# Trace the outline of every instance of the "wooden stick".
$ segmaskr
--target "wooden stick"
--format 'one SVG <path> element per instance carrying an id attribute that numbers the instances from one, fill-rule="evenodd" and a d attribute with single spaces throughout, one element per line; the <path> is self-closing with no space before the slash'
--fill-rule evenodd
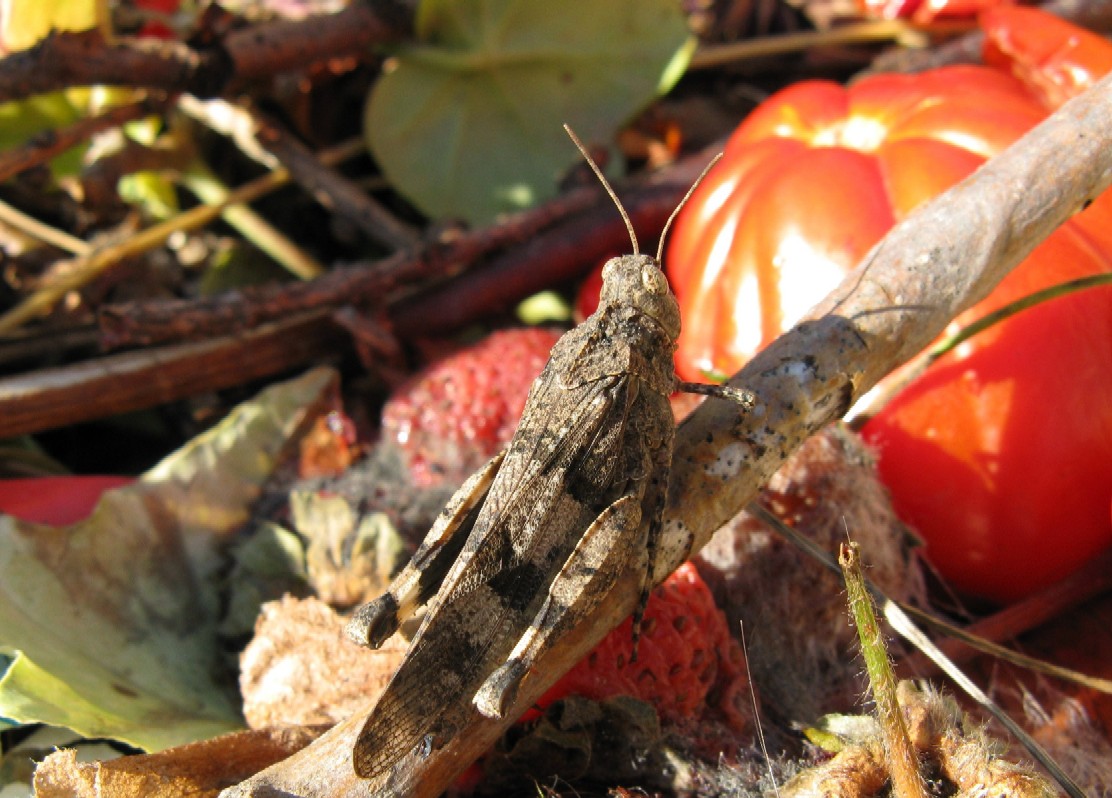
<path id="1" fill-rule="evenodd" d="M 306 314 L 225 339 L 124 353 L 65 367 L 39 370 L 0 380 L 0 437 L 5 438 L 123 413 L 205 392 L 243 384 L 249 381 L 327 360 L 342 348 L 347 336 L 335 325 L 321 323 L 321 312 Z"/>

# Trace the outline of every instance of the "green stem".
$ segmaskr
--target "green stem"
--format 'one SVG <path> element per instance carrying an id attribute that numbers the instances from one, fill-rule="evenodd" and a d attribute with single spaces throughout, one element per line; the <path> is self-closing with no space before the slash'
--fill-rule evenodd
<path id="1" fill-rule="evenodd" d="M 1080 278 L 1062 283 L 1040 290 L 1009 303 L 1001 308 L 962 328 L 952 335 L 945 338 L 932 347 L 928 353 L 926 365 L 930 364 L 976 334 L 1016 314 L 1041 303 L 1089 288 L 1112 284 L 1112 273 L 1101 273 Z"/>
<path id="2" fill-rule="evenodd" d="M 224 221 L 234 228 L 245 238 L 271 257 L 293 275 L 305 281 L 324 273 L 324 266 L 280 232 L 264 218 L 247 205 L 240 203 L 226 206 L 221 214 Z M 202 163 L 198 161 L 191 164 L 181 178 L 182 184 L 208 205 L 218 205 L 227 201 L 230 190 Z"/>
<path id="3" fill-rule="evenodd" d="M 861 569 L 858 544 L 853 543 L 841 545 L 839 561 L 847 589 L 849 606 L 857 629 L 877 711 L 877 719 L 883 733 L 894 795 L 898 798 L 928 798 L 920 772 L 917 755 L 909 738 L 904 717 L 897 699 L 897 684 Z"/>

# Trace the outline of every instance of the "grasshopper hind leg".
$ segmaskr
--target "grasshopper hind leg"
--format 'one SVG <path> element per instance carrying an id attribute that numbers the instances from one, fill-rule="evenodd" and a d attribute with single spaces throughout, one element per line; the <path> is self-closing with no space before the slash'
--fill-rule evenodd
<path id="1" fill-rule="evenodd" d="M 349 621 L 345 630 L 348 638 L 361 645 L 377 648 L 438 591 L 440 585 L 461 551 L 505 455 L 502 451 L 467 480 L 448 502 L 410 561 L 396 577 L 382 596 L 358 608 Z"/>
<path id="2" fill-rule="evenodd" d="M 643 616 L 654 585 L 654 577 L 663 529 L 663 518 L 667 495 L 667 488 L 671 466 L 672 450 L 670 444 L 656 450 L 653 456 L 653 466 L 645 494 L 644 504 L 647 514 L 647 531 L 645 539 L 646 562 L 642 577 L 641 593 L 632 617 L 632 644 L 631 661 L 635 662 L 637 659 Z"/>
<path id="3" fill-rule="evenodd" d="M 473 703 L 480 713 L 491 718 L 503 718 L 515 702 L 520 684 L 542 655 L 559 643 L 566 633 L 597 607 L 607 588 L 633 567 L 640 569 L 645 552 L 642 536 L 630 532 L 641 524 L 641 506 L 636 496 L 625 495 L 607 507 L 588 528 L 552 582 L 543 605 L 504 663 L 486 679 L 474 696 Z"/>

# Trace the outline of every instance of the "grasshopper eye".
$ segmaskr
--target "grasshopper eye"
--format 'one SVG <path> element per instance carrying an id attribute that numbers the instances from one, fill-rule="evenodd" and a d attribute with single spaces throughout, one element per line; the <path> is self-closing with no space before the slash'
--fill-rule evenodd
<path id="1" fill-rule="evenodd" d="M 663 273 L 655 265 L 647 264 L 642 267 L 641 274 L 642 284 L 646 290 L 654 294 L 665 294 L 669 291 L 667 281 Z"/>

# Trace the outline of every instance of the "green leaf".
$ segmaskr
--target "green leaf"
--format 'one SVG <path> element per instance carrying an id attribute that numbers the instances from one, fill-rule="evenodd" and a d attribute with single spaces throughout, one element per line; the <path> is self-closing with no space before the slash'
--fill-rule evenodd
<path id="1" fill-rule="evenodd" d="M 133 92 L 115 87 L 99 87 L 73 87 L 63 91 L 40 94 L 23 100 L 0 103 L 0 150 L 6 151 L 21 145 L 34 136 L 68 125 L 85 115 L 95 114 L 109 107 L 130 101 L 134 96 Z M 74 175 L 82 166 L 82 160 L 90 145 L 86 141 L 69 149 L 50 161 L 55 177 Z"/>
<path id="2" fill-rule="evenodd" d="M 54 30 L 78 31 L 91 29 L 97 25 L 97 0 L 3 0 L 2 26 L 0 26 L 0 43 L 8 51 L 21 50 L 30 47 Z"/>
<path id="3" fill-rule="evenodd" d="M 222 609 L 219 587 L 228 567 L 225 551 L 230 539 L 248 519 L 251 507 L 307 417 L 319 413 L 336 380 L 332 371 L 320 368 L 296 380 L 267 389 L 254 400 L 238 407 L 218 426 L 194 440 L 143 476 L 134 486 L 107 492 L 89 519 L 70 526 L 54 528 L 0 516 L 0 654 L 15 656 L 0 681 L 0 715 L 22 723 L 43 722 L 66 727 L 88 737 L 109 737 L 154 750 L 206 738 L 241 726 L 237 696 L 226 674 L 218 630 Z"/>
<path id="4" fill-rule="evenodd" d="M 180 209 L 175 190 L 172 183 L 160 173 L 155 171 L 140 171 L 124 175 L 118 181 L 118 193 L 125 202 L 142 207 L 149 216 L 157 220 L 165 220 L 178 213 Z"/>
<path id="5" fill-rule="evenodd" d="M 11 149 L 23 143 L 29 138 L 41 132 L 66 125 L 80 117 L 83 108 L 73 102 L 73 98 L 68 92 L 54 92 L 35 96 L 25 100 L 8 102 L 0 104 L 0 147 L 4 150 Z"/>
<path id="6" fill-rule="evenodd" d="M 579 157 L 560 125 L 567 122 L 587 144 L 609 143 L 617 126 L 677 80 L 690 54 L 691 41 L 675 0 L 568 0 L 546 4 L 535 0 L 423 0 L 416 21 L 421 44 L 400 52 L 394 69 L 378 82 L 368 100 L 364 132 L 377 161 L 393 184 L 428 215 L 461 217 L 475 224 L 487 222 L 499 213 L 521 209 L 553 195 L 560 175 Z"/>

